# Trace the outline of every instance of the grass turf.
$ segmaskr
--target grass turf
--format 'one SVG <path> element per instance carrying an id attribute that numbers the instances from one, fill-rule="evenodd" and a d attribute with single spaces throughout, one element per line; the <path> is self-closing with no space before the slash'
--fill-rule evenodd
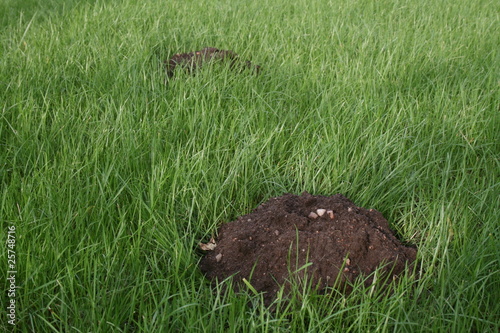
<path id="1" fill-rule="evenodd" d="M 2 245 L 6 243 L 8 226 L 16 226 L 16 327 L 12 327 L 3 315 L 0 326 L 8 330 L 47 332 L 224 331 L 241 332 L 420 331 L 445 332 L 498 331 L 500 327 L 499 170 L 499 5 L 492 1 L 351 1 L 293 2 L 193 1 L 121 1 L 56 2 L 3 4 L 0 71 L 0 216 Z M 306 191 L 326 195 L 341 192 L 359 205 L 380 210 L 403 239 L 419 246 L 420 282 L 408 278 L 387 297 L 360 290 L 350 296 L 322 297 L 297 288 L 289 303 L 278 303 L 274 313 L 264 307 L 258 295 L 214 292 L 197 268 L 196 244 L 214 234 L 218 226 L 248 212 L 270 196 Z M 160 62 L 174 53 L 200 49 L 208 45 L 231 50 L 263 67 L 262 75 L 235 74 L 224 67 L 206 68 L 193 77 L 181 73 L 165 86 Z M 7 276 L 7 246 L 0 251 L 2 277 Z M 2 294 L 3 309 L 11 299 Z"/>

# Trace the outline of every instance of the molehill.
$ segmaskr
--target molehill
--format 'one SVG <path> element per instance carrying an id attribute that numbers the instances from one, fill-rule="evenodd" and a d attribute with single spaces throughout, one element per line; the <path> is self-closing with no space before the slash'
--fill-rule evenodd
<path id="1" fill-rule="evenodd" d="M 166 73 L 169 78 L 173 77 L 177 67 L 180 67 L 192 74 L 198 69 L 209 63 L 217 63 L 230 62 L 230 69 L 236 69 L 240 71 L 247 69 L 257 74 L 260 72 L 260 66 L 252 64 L 250 61 L 245 61 L 241 60 L 238 54 L 231 50 L 224 50 L 212 47 L 206 47 L 201 50 L 187 53 L 178 53 L 174 55 L 169 59 L 164 61 Z"/>
<path id="2" fill-rule="evenodd" d="M 302 279 L 306 273 L 314 287 L 321 291 L 328 287 L 333 287 L 345 293 L 351 293 L 350 285 L 359 277 L 363 277 L 366 287 L 373 283 L 373 272 L 380 266 L 378 281 L 385 281 L 385 285 L 395 280 L 408 269 L 412 267 L 416 257 L 416 248 L 402 244 L 389 228 L 388 221 L 377 210 L 358 207 L 341 194 L 330 196 L 315 196 L 305 192 L 300 195 L 286 194 L 282 196 L 270 199 L 250 213 L 220 227 L 217 238 L 199 245 L 205 254 L 200 263 L 201 270 L 213 283 L 234 275 L 235 289 L 245 288 L 244 278 L 259 292 L 263 292 L 265 302 L 269 304 L 274 300 L 281 285 L 288 291 L 292 279 L 297 278 Z"/>

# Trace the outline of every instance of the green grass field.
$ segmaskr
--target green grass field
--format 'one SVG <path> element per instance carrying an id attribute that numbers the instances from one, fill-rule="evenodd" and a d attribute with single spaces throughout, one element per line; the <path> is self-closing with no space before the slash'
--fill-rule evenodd
<path id="1" fill-rule="evenodd" d="M 36 332 L 496 332 L 500 331 L 500 3 L 492 0 L 470 0 L 238 1 L 25 1 L 3 0 L 0 4 L 0 215 L 1 331 Z M 418 246 L 419 280 L 404 279 L 392 295 L 384 296 L 358 289 L 350 296 L 323 297 L 297 288 L 288 302 L 277 303 L 274 312 L 263 306 L 261 297 L 252 293 L 216 292 L 199 272 L 197 243 L 208 239 L 220 225 L 246 213 L 270 197 L 305 191 L 326 196 L 341 192 L 360 206 L 381 211 L 401 238 Z M 207 45 L 232 50 L 264 68 L 259 76 L 235 73 L 222 66 L 205 67 L 194 77 L 179 72 L 176 79 L 165 85 L 161 62 L 175 53 L 201 49 Z M 9 294 L 8 256 L 15 252 L 15 296 Z M 15 327 L 8 322 L 9 304 L 15 300 Z"/>

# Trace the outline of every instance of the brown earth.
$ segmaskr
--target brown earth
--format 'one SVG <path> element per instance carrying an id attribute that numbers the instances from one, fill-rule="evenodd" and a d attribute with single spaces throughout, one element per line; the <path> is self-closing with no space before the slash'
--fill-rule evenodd
<path id="1" fill-rule="evenodd" d="M 388 221 L 376 210 L 357 207 L 351 201 L 340 194 L 329 196 L 314 196 L 305 192 L 301 196 L 289 194 L 270 199 L 250 213 L 240 217 L 235 221 L 222 225 L 218 232 L 218 237 L 205 244 L 200 244 L 200 248 L 206 252 L 200 263 L 201 271 L 215 283 L 233 275 L 236 289 L 246 288 L 241 281 L 245 278 L 259 292 L 264 292 L 264 299 L 269 305 L 275 297 L 280 285 L 285 285 L 285 291 L 289 289 L 289 281 L 295 277 L 302 278 L 306 271 L 314 286 L 320 291 L 332 286 L 345 293 L 351 292 L 350 284 L 360 276 L 365 277 L 364 285 L 369 286 L 373 283 L 373 273 L 379 265 L 384 276 L 379 276 L 378 281 L 385 279 L 387 283 L 398 278 L 407 268 L 411 268 L 416 256 L 417 249 L 403 245 L 389 228 Z M 308 264 L 307 269 L 298 270 Z"/>
<path id="2" fill-rule="evenodd" d="M 223 50 L 211 47 L 207 47 L 201 50 L 193 52 L 176 54 L 172 57 L 164 62 L 166 67 L 166 73 L 168 77 L 173 77 L 175 70 L 178 66 L 185 68 L 188 72 L 192 73 L 207 63 L 213 62 L 230 61 L 230 67 L 234 69 L 239 68 L 240 70 L 249 69 L 257 73 L 260 71 L 260 66 L 252 64 L 250 61 L 244 61 L 240 60 L 238 54 L 230 50 Z"/>

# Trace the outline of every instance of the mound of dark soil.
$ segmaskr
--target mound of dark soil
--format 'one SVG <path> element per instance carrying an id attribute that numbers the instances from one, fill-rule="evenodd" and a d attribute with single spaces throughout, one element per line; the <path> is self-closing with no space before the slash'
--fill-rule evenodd
<path id="1" fill-rule="evenodd" d="M 197 69 L 210 62 L 223 61 L 229 61 L 232 69 L 238 68 L 242 70 L 246 68 L 258 73 L 260 70 L 260 66 L 252 64 L 250 61 L 241 61 L 236 53 L 230 50 L 222 50 L 211 47 L 207 47 L 201 50 L 193 52 L 176 54 L 171 58 L 165 61 L 167 77 L 172 77 L 176 68 L 180 66 L 192 73 Z"/>
<path id="2" fill-rule="evenodd" d="M 269 200 L 250 213 L 222 226 L 219 231 L 217 239 L 199 246 L 207 252 L 200 262 L 201 271 L 211 280 L 222 280 L 234 274 L 237 289 L 243 285 L 242 281 L 245 277 L 258 292 L 265 292 L 264 298 L 268 304 L 274 299 L 280 285 L 285 285 L 285 291 L 291 278 L 301 278 L 306 271 L 314 286 L 321 290 L 327 287 L 334 287 L 347 293 L 351 291 L 348 284 L 361 275 L 366 278 L 365 285 L 370 285 L 373 281 L 371 274 L 380 265 L 387 281 L 395 280 L 407 267 L 411 267 L 416 257 L 416 248 L 405 246 L 397 239 L 389 228 L 387 220 L 376 210 L 357 207 L 350 200 L 339 194 L 332 196 L 314 196 L 304 192 L 301 196 L 288 194 Z M 306 264 L 310 265 L 306 269 L 298 270 Z M 379 276 L 379 281 L 385 277 Z"/>

